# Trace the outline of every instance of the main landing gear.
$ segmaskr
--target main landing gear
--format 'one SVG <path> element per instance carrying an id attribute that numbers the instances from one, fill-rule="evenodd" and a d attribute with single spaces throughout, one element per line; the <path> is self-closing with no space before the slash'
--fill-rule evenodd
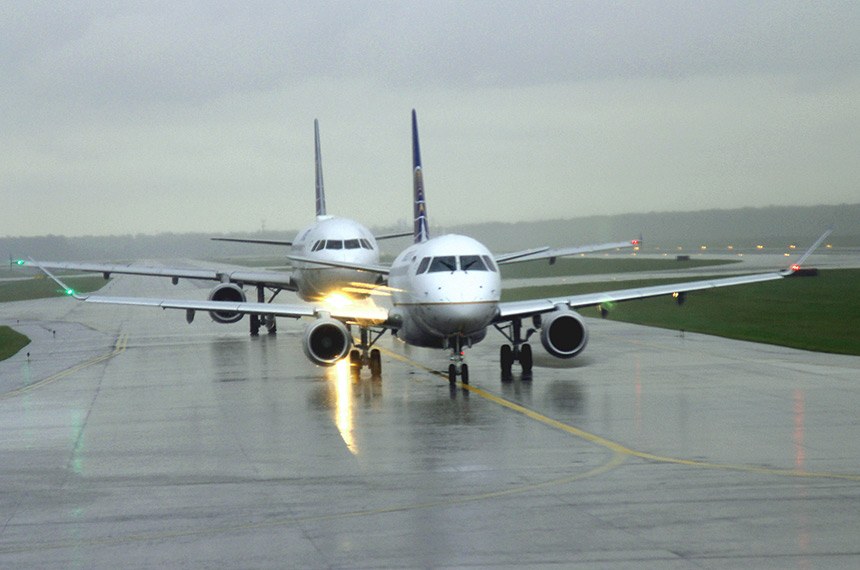
<path id="1" fill-rule="evenodd" d="M 531 345 L 527 343 L 528 339 L 537 329 L 532 328 L 527 331 L 525 337 L 522 336 L 522 322 L 519 318 L 511 321 L 508 326 L 502 327 L 495 325 L 496 329 L 512 343 L 500 346 L 500 364 L 503 375 L 512 375 L 513 362 L 519 362 L 522 368 L 523 374 L 530 374 L 533 366 L 533 358 Z"/>
<path id="2" fill-rule="evenodd" d="M 381 375 L 381 354 L 379 349 L 370 349 L 385 332 L 385 328 L 377 332 L 365 327 L 360 327 L 360 340 L 350 352 L 350 367 L 351 371 L 355 376 L 359 375 L 362 368 L 366 366 L 369 368 L 372 378 L 379 378 Z M 371 333 L 375 333 L 377 335 L 371 339 Z"/>
<path id="3" fill-rule="evenodd" d="M 468 366 L 464 361 L 464 354 L 462 344 L 462 337 L 458 336 L 454 338 L 454 344 L 451 348 L 452 353 L 450 359 L 452 361 L 448 368 L 448 380 L 451 385 L 455 384 L 458 374 L 463 384 L 469 384 L 469 370 Z"/>
<path id="4" fill-rule="evenodd" d="M 277 334 L 277 323 L 274 315 L 262 315 L 250 314 L 250 336 L 258 336 L 261 325 L 267 328 L 268 334 L 273 335 Z M 257 302 L 262 303 L 267 302 L 265 297 L 265 287 L 262 285 L 256 285 L 257 297 Z M 275 297 L 282 289 L 276 289 L 268 302 L 271 303 Z"/>

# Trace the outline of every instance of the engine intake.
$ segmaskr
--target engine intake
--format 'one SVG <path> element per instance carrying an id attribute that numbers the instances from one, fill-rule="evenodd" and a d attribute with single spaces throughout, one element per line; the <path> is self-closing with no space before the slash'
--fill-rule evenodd
<path id="1" fill-rule="evenodd" d="M 347 328 L 341 321 L 329 318 L 321 318 L 306 326 L 303 337 L 303 348 L 308 359 L 318 365 L 331 366 L 348 354 L 352 346 L 352 337 Z"/>
<path id="2" fill-rule="evenodd" d="M 212 289 L 207 299 L 213 301 L 243 303 L 247 300 L 244 290 L 236 284 L 229 283 L 219 285 Z M 222 311 L 210 311 L 209 314 L 213 321 L 224 324 L 234 323 L 240 321 L 244 315 L 236 311 Z"/>
<path id="3" fill-rule="evenodd" d="M 543 347 L 553 356 L 566 359 L 575 357 L 583 351 L 587 344 L 588 338 L 588 332 L 585 322 L 579 314 L 566 308 L 561 308 L 543 317 L 540 336 Z"/>

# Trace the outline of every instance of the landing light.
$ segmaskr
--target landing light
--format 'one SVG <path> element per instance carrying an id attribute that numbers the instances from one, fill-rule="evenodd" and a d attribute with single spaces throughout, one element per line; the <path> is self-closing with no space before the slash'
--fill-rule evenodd
<path id="1" fill-rule="evenodd" d="M 351 301 L 347 296 L 340 293 L 331 293 L 323 299 L 324 303 L 334 308 L 342 309 L 350 305 Z"/>

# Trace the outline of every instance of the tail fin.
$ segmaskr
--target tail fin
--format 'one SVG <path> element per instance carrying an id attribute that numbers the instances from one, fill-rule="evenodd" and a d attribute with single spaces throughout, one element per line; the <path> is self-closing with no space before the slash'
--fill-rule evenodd
<path id="1" fill-rule="evenodd" d="M 315 147 L 316 186 L 316 213 L 317 217 L 326 215 L 326 208 L 321 159 L 320 140 L 318 122 L 316 118 L 314 121 Z"/>
<path id="2" fill-rule="evenodd" d="M 412 116 L 413 169 L 414 213 L 414 222 L 413 235 L 415 243 L 420 243 L 429 239 L 429 231 L 425 199 L 419 143 L 416 112 L 413 108 Z"/>

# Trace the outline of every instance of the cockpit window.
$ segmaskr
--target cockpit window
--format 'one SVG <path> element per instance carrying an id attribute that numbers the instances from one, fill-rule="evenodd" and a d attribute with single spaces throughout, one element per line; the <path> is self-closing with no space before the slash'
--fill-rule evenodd
<path id="1" fill-rule="evenodd" d="M 490 270 L 490 271 L 497 272 L 497 270 L 496 266 L 493 261 L 489 256 L 483 254 L 482 258 L 484 261 L 486 265 Z"/>
<path id="2" fill-rule="evenodd" d="M 456 256 L 439 256 L 432 259 L 428 272 L 443 272 L 448 271 L 452 272 L 457 270 L 456 260 Z"/>
<path id="3" fill-rule="evenodd" d="M 343 240 L 328 240 L 327 239 L 325 249 L 338 250 L 343 249 Z"/>
<path id="4" fill-rule="evenodd" d="M 488 270 L 485 263 L 479 255 L 460 256 L 460 268 L 464 271 L 486 271 Z"/>
<path id="5" fill-rule="evenodd" d="M 360 239 L 361 246 L 365 249 L 372 250 L 373 248 L 369 240 L 365 239 L 361 238 L 363 239 Z"/>
<path id="6" fill-rule="evenodd" d="M 325 244 L 324 240 L 319 240 L 314 243 L 314 244 L 312 248 L 312 251 L 318 251 L 323 248 Z"/>
<path id="7" fill-rule="evenodd" d="M 429 257 L 424 257 L 419 264 L 419 265 L 416 271 L 416 274 L 420 274 L 425 272 L 427 269 L 430 263 L 431 258 Z"/>
<path id="8" fill-rule="evenodd" d="M 344 240 L 344 249 L 359 249 L 361 246 L 359 240 L 360 239 L 352 239 L 348 240 Z"/>

